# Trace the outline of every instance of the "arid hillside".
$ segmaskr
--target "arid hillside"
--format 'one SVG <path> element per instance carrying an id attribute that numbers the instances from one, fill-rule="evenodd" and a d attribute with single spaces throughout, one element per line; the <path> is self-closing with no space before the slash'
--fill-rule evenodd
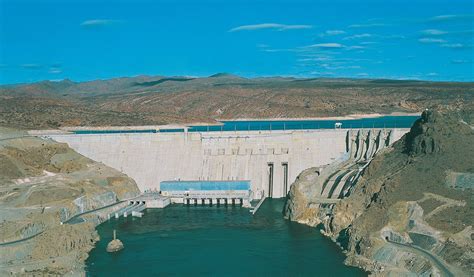
<path id="1" fill-rule="evenodd" d="M 448 110 L 441 112 L 423 111 L 422 118 L 415 122 L 411 130 L 391 147 L 379 152 L 363 172 L 360 179 L 354 185 L 350 195 L 333 206 L 323 206 L 316 209 L 310 204 L 305 206 L 293 204 L 296 210 L 286 216 L 301 215 L 296 220 L 321 224 L 322 231 L 339 243 L 348 256 L 347 263 L 364 268 L 374 273 L 400 275 L 404 274 L 454 276 L 472 276 L 474 257 L 473 227 L 474 223 L 474 128 L 468 124 L 455 113 Z M 293 185 L 290 194 L 290 202 L 314 203 L 310 193 L 304 193 L 303 181 L 314 180 L 315 185 L 319 176 L 314 170 L 303 173 Z"/>
<path id="2" fill-rule="evenodd" d="M 67 274 L 74 276 L 83 276 L 84 261 L 98 237 L 94 227 L 104 220 L 105 216 L 122 205 L 118 201 L 136 196 L 139 192 L 136 183 L 126 175 L 102 164 L 91 160 L 70 149 L 66 144 L 61 144 L 48 139 L 32 137 L 23 132 L 0 127 L 0 276 L 63 276 Z M 68 223 L 74 216 L 83 214 L 82 219 L 75 222 Z"/>
<path id="3" fill-rule="evenodd" d="M 169 77 L 156 77 L 142 76 L 130 78 L 121 78 L 77 83 L 67 80 L 56 82 L 45 81 L 31 84 L 0 86 L 0 125 L 24 128 L 39 128 L 69 126 L 140 125 L 151 125 L 202 121 L 211 122 L 217 119 L 244 118 L 299 117 L 341 116 L 352 114 L 407 112 L 419 112 L 428 107 L 443 105 L 457 108 L 461 113 L 469 115 L 474 108 L 474 83 L 382 80 L 328 79 L 262 78 L 248 79 L 226 74 L 218 74 L 205 78 Z"/>

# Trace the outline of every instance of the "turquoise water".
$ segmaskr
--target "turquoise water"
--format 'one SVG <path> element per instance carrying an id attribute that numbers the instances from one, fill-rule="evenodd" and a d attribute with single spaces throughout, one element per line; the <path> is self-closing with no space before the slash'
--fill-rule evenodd
<path id="1" fill-rule="evenodd" d="M 358 128 L 410 128 L 413 124 L 421 116 L 384 116 L 380 117 L 355 119 L 337 120 L 286 120 L 274 121 L 270 120 L 256 121 L 221 121 L 222 125 L 189 126 L 188 132 L 230 131 L 280 130 L 301 130 L 324 129 L 334 129 L 336 122 L 342 123 L 341 128 L 345 129 Z M 141 130 L 82 130 L 72 131 L 76 134 L 103 134 L 126 133 L 151 133 L 164 132 L 169 133 L 184 132 L 184 129 L 165 129 L 161 130 L 149 129 Z"/>
<path id="2" fill-rule="evenodd" d="M 101 237 L 86 262 L 88 276 L 181 276 L 185 275 L 204 276 L 362 276 L 367 276 L 364 272 L 356 268 L 343 265 L 344 256 L 335 244 L 321 235 L 317 229 L 284 220 L 282 216 L 283 200 L 272 199 L 266 201 L 255 216 L 250 215 L 248 209 L 237 207 L 184 207 L 180 205 L 173 205 L 163 209 L 148 209 L 142 218 L 130 218 L 109 221 L 99 226 L 98 231 Z M 118 237 L 124 243 L 125 249 L 117 253 L 107 253 L 105 249 L 112 236 L 113 229 L 117 230 Z"/>
<path id="3" fill-rule="evenodd" d="M 223 131 L 234 131 L 257 130 L 300 130 L 323 129 L 334 129 L 336 122 L 342 123 L 341 128 L 345 129 L 358 128 L 410 128 L 417 119 L 421 117 L 417 116 L 382 116 L 383 117 L 353 119 L 337 120 L 292 120 L 270 121 L 222 121 L 223 125 L 217 126 L 191 126 L 189 132 Z"/>

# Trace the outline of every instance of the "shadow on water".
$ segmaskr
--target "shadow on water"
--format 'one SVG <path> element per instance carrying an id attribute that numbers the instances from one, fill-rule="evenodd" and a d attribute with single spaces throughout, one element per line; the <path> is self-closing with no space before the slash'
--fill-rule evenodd
<path id="1" fill-rule="evenodd" d="M 363 276 L 367 275 L 358 269 L 342 265 L 344 257 L 336 245 L 319 233 L 317 229 L 284 220 L 281 213 L 284 203 L 284 199 L 267 199 L 255 216 L 251 215 L 247 209 L 239 207 L 213 207 L 173 205 L 164 209 L 148 209 L 142 218 L 129 218 L 114 219 L 99 226 L 98 231 L 101 237 L 87 262 L 87 276 L 104 276 L 195 275 L 244 276 L 248 275 L 279 276 Z M 124 243 L 125 249 L 117 253 L 107 253 L 105 249 L 112 236 L 113 229 L 117 230 L 119 239 Z"/>

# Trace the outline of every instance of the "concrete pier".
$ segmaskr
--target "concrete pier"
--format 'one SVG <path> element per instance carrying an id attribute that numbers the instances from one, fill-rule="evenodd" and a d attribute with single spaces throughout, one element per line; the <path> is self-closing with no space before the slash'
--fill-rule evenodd
<path id="1" fill-rule="evenodd" d="M 266 199 L 265 197 L 263 198 L 258 202 L 256 206 L 251 208 L 250 211 L 252 214 L 253 216 L 256 213 L 261 206 L 265 200 Z"/>
<path id="2" fill-rule="evenodd" d="M 107 216 L 108 219 L 113 218 L 117 219 L 122 216 L 127 217 L 130 215 L 137 217 L 141 217 L 143 214 L 143 210 L 150 208 L 164 208 L 170 204 L 171 204 L 171 199 L 167 197 L 162 196 L 158 193 L 145 193 L 137 197 L 129 200 L 128 201 L 128 205 L 112 213 Z"/>
<path id="3" fill-rule="evenodd" d="M 206 198 L 200 199 L 190 198 L 186 198 L 183 200 L 183 204 L 189 206 L 199 205 L 206 206 L 231 206 L 231 205 L 236 206 L 250 207 L 250 203 L 247 199 L 239 198 L 228 198 L 230 199 L 224 198 L 226 199 L 218 198 Z"/>

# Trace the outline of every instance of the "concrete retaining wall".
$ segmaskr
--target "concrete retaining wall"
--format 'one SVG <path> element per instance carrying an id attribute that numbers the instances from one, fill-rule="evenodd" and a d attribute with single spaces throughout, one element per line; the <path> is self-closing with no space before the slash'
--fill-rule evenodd
<path id="1" fill-rule="evenodd" d="M 299 173 L 308 168 L 326 165 L 343 155 L 349 148 L 349 131 L 344 129 L 333 129 L 329 130 L 289 131 L 254 131 L 183 133 L 139 133 L 117 134 L 49 134 L 48 137 L 60 142 L 68 143 L 70 147 L 83 155 L 112 167 L 123 172 L 134 179 L 142 191 L 150 189 L 159 190 L 160 181 L 179 180 L 251 180 L 253 192 L 265 191 L 265 195 L 269 196 L 269 163 L 273 163 L 273 189 L 270 194 L 274 197 L 283 197 Z M 394 129 L 391 136 L 395 142 L 409 129 Z M 284 185 L 284 163 L 288 164 L 288 177 L 286 189 Z"/>

